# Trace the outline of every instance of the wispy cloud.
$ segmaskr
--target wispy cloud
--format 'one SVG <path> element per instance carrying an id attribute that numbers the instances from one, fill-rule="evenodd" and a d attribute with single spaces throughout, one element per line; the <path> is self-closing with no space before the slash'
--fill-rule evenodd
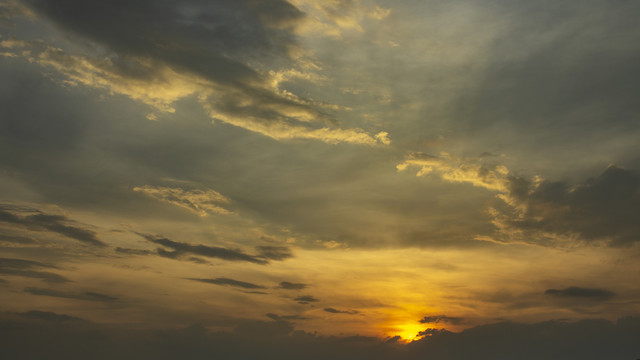
<path id="1" fill-rule="evenodd" d="M 295 39 L 294 30 L 305 18 L 299 10 L 283 0 L 272 3 L 273 8 L 266 9 L 254 2 L 240 2 L 239 6 L 222 3 L 210 4 L 193 4 L 200 16 L 185 13 L 178 4 L 160 7 L 152 2 L 133 6 L 102 6 L 101 10 L 85 6 L 80 0 L 53 6 L 50 1 L 37 1 L 30 3 L 35 13 L 64 25 L 65 29 L 75 32 L 111 49 L 117 56 L 105 57 L 75 53 L 51 46 L 43 42 L 23 41 L 21 47 L 4 45 L 15 56 L 25 56 L 31 61 L 57 71 L 66 85 L 93 87 L 124 95 L 149 105 L 159 112 L 175 113 L 175 101 L 195 95 L 211 118 L 279 140 L 312 139 L 332 143 L 347 143 L 373 145 L 390 143 L 386 133 L 370 134 L 358 128 L 344 128 L 338 125 L 334 116 L 325 112 L 317 102 L 302 98 L 278 87 L 284 73 L 297 74 L 295 78 L 317 78 Z M 274 67 L 265 69 L 250 66 L 254 57 L 261 57 L 264 64 L 273 63 Z M 118 22 L 119 28 L 107 33 L 100 24 Z M 148 27 L 159 29 L 153 36 L 146 36 Z M 139 21 L 131 22 L 131 14 L 140 14 Z M 154 14 L 163 19 L 161 25 L 149 14 Z M 219 14 L 226 14 L 235 20 L 231 23 Z M 274 65 L 278 62 L 288 64 L 288 68 Z M 208 26 L 217 22 L 221 26 Z"/>
<path id="2" fill-rule="evenodd" d="M 185 190 L 180 188 L 160 187 L 146 185 L 139 187 L 134 187 L 132 191 L 140 192 L 156 199 L 191 211 L 201 216 L 206 216 L 212 213 L 227 215 L 234 214 L 222 205 L 227 205 L 231 202 L 228 198 L 213 190 Z"/>
<path id="3" fill-rule="evenodd" d="M 105 247 L 105 243 L 98 239 L 96 232 L 79 226 L 76 222 L 63 215 L 57 215 L 47 214 L 34 209 L 18 209 L 29 215 L 21 216 L 14 212 L 8 211 L 7 207 L 4 208 L 0 207 L 0 222 L 9 223 L 23 227 L 33 231 L 47 231 L 63 235 L 86 244 L 94 246 Z"/>
<path id="4" fill-rule="evenodd" d="M 103 302 L 112 302 L 118 300 L 118 298 L 112 296 L 94 292 L 88 292 L 78 293 L 66 292 L 53 289 L 46 289 L 42 288 L 28 287 L 24 291 L 33 295 L 54 297 L 81 300 Z"/>
<path id="5" fill-rule="evenodd" d="M 153 236 L 154 235 L 140 234 L 143 237 L 150 242 L 172 249 L 171 255 L 174 257 L 181 257 L 185 254 L 190 254 L 212 258 L 216 258 L 229 261 L 243 261 L 263 265 L 270 262 L 258 255 L 251 255 L 238 250 L 212 246 L 203 245 L 199 244 L 195 245 L 181 242 L 177 242 L 166 238 Z"/>
<path id="6" fill-rule="evenodd" d="M 266 287 L 247 282 L 241 281 L 236 280 L 228 278 L 213 278 L 209 279 L 205 278 L 191 278 L 188 280 L 192 280 L 210 284 L 226 286 L 237 287 L 245 289 L 266 289 Z"/>
<path id="7" fill-rule="evenodd" d="M 60 283 L 69 282 L 70 280 L 60 275 L 48 271 L 34 270 L 35 269 L 43 268 L 48 269 L 58 269 L 55 265 L 29 260 L 10 258 L 0 258 L 0 274 L 33 278 L 52 283 Z"/>

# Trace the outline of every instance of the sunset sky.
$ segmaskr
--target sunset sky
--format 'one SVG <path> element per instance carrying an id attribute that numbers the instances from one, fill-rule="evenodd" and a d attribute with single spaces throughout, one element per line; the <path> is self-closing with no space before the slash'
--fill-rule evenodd
<path id="1" fill-rule="evenodd" d="M 629 0 L 322 0 L 0 0 L 0 357 L 66 359 L 330 359 L 640 359 L 640 2 Z"/>

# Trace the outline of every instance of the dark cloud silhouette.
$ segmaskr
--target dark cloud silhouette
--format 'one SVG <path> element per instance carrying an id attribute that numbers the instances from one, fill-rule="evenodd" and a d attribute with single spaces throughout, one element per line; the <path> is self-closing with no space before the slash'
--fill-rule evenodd
<path id="1" fill-rule="evenodd" d="M 114 250 L 118 253 L 129 255 L 151 255 L 156 253 L 154 252 L 149 250 L 139 249 L 135 249 L 118 247 Z"/>
<path id="2" fill-rule="evenodd" d="M 42 268 L 57 269 L 57 267 L 53 265 L 30 260 L 7 258 L 0 258 L 0 274 L 27 277 L 39 279 L 46 282 L 55 283 L 60 283 L 69 282 L 70 280 L 60 275 L 46 271 L 32 270 L 35 268 Z"/>
<path id="3" fill-rule="evenodd" d="M 30 230 L 37 231 L 48 231 L 60 234 L 79 241 L 89 245 L 104 247 L 106 244 L 98 239 L 97 235 L 94 231 L 79 227 L 71 220 L 64 216 L 47 214 L 36 211 L 36 214 L 24 216 L 19 216 L 0 207 L 0 221 L 9 223 L 24 227 Z"/>
<path id="4" fill-rule="evenodd" d="M 298 296 L 293 300 L 301 304 L 306 304 L 314 302 L 318 302 L 319 300 L 314 297 L 309 295 L 304 295 L 306 296 Z"/>
<path id="5" fill-rule="evenodd" d="M 446 323 L 457 324 L 461 323 L 464 319 L 463 318 L 455 317 L 451 317 L 444 315 L 436 315 L 434 316 L 426 316 L 422 318 L 419 322 L 422 323 L 438 323 L 442 322 Z"/>
<path id="6" fill-rule="evenodd" d="M 343 314 L 354 315 L 360 313 L 356 310 L 340 310 L 333 308 L 329 307 L 322 309 L 326 312 L 337 314 Z"/>
<path id="7" fill-rule="evenodd" d="M 211 284 L 218 285 L 237 287 L 248 289 L 266 289 L 266 287 L 247 282 L 240 281 L 232 279 L 226 278 L 215 278 L 211 279 L 195 278 L 189 278 L 189 280 L 192 280 Z"/>
<path id="8" fill-rule="evenodd" d="M 293 255 L 288 247 L 276 246 L 257 246 L 256 249 L 261 257 L 272 260 L 276 260 L 281 261 L 293 257 Z"/>
<path id="9" fill-rule="evenodd" d="M 170 240 L 170 239 L 143 234 L 139 234 L 147 240 L 153 243 L 158 244 L 173 249 L 173 251 L 167 251 L 162 249 L 158 249 L 158 254 L 162 256 L 176 259 L 181 257 L 186 254 L 192 254 L 212 258 L 216 258 L 231 261 L 244 261 L 263 265 L 268 263 L 268 261 L 260 257 L 247 254 L 241 251 L 219 247 L 215 247 L 203 245 L 194 245 Z"/>
<path id="10" fill-rule="evenodd" d="M 600 175 L 576 186 L 563 182 L 553 182 L 545 181 L 537 185 L 520 178 L 510 178 L 512 196 L 518 207 L 526 210 L 517 214 L 505 214 L 504 223 L 509 227 L 524 231 L 531 235 L 541 232 L 566 236 L 578 235 L 582 241 L 605 241 L 613 246 L 625 246 L 640 241 L 640 222 L 636 220 L 640 210 L 640 176 L 634 171 L 611 166 Z"/>
<path id="11" fill-rule="evenodd" d="M 201 323 L 178 329 L 143 329 L 93 323 L 71 316 L 41 311 L 32 311 L 24 313 L 0 313 L 0 327 L 4 330 L 0 342 L 0 356 L 12 359 L 29 359 L 38 358 L 75 360 L 80 359 L 155 359 L 160 360 L 180 358 L 198 359 L 222 358 L 231 360 L 256 358 L 267 359 L 340 359 L 404 360 L 433 359 L 459 360 L 466 359 L 526 360 L 543 359 L 557 360 L 576 359 L 596 360 L 607 359 L 636 359 L 638 350 L 637 335 L 640 331 L 640 317 L 621 318 L 616 323 L 605 320 L 585 320 L 574 322 L 553 321 L 533 324 L 501 323 L 479 326 L 455 333 L 440 329 L 425 329 L 422 339 L 403 345 L 398 337 L 379 339 L 361 336 L 345 337 L 327 337 L 295 330 L 291 322 L 275 315 L 271 317 L 274 321 L 244 321 L 231 331 L 210 331 Z"/>
<path id="12" fill-rule="evenodd" d="M 281 321 L 302 320 L 306 320 L 310 318 L 298 315 L 279 315 L 271 313 L 267 313 L 266 316 L 276 321 Z"/>
<path id="13" fill-rule="evenodd" d="M 55 297 L 82 300 L 102 302 L 112 302 L 118 300 L 118 298 L 111 296 L 99 293 L 92 292 L 76 293 L 72 293 L 50 289 L 37 288 L 33 287 L 29 287 L 24 289 L 24 291 L 33 295 Z"/>
<path id="14" fill-rule="evenodd" d="M 281 281 L 278 287 L 279 288 L 289 290 L 300 290 L 305 288 L 309 285 L 302 283 L 294 283 L 285 281 Z"/>
<path id="15" fill-rule="evenodd" d="M 452 333 L 445 329 L 426 328 L 428 329 L 423 330 L 418 333 L 418 336 L 423 337 L 442 335 L 450 333 Z"/>
<path id="16" fill-rule="evenodd" d="M 572 286 L 564 289 L 549 289 L 545 291 L 546 296 L 547 295 L 563 298 L 574 298 L 583 299 L 598 300 L 603 301 L 608 300 L 614 297 L 616 294 L 608 290 L 593 288 L 585 288 Z"/>

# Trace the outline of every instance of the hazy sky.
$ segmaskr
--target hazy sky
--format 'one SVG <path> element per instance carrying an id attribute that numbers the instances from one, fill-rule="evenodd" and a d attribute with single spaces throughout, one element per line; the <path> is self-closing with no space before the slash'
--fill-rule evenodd
<path id="1" fill-rule="evenodd" d="M 27 358 L 274 358 L 569 359 L 634 359 L 640 357 L 640 232 L 640 2 L 629 0 L 400 0 L 108 0 L 0 0 L 0 302 L 1 354 Z"/>

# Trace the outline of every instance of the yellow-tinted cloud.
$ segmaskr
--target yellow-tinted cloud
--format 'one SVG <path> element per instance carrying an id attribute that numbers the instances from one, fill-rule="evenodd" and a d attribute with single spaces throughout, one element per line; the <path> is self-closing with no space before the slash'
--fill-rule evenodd
<path id="1" fill-rule="evenodd" d="M 196 95 L 211 118 L 261 134 L 277 140 L 312 139 L 334 144 L 342 142 L 368 145 L 389 144 L 388 134 L 384 132 L 372 135 L 359 128 L 340 128 L 333 117 L 317 108 L 344 109 L 338 106 L 299 98 L 295 94 L 278 89 L 279 83 L 288 79 L 303 79 L 315 82 L 324 80 L 319 75 L 294 69 L 279 71 L 271 71 L 264 84 L 255 84 L 248 86 L 223 85 L 188 72 L 179 72 L 167 65 L 149 58 L 131 57 L 125 59 L 104 57 L 98 58 L 68 53 L 61 49 L 52 47 L 41 41 L 28 42 L 17 39 L 9 39 L 0 43 L 2 47 L 12 50 L 9 54 L 24 56 L 30 61 L 56 70 L 64 77 L 61 82 L 68 86 L 84 86 L 106 90 L 113 94 L 120 94 L 153 107 L 158 112 L 175 113 L 174 103 L 186 97 Z M 121 70 L 122 66 L 134 68 L 137 74 Z M 153 119 L 158 115 L 148 116 L 148 120 Z M 318 123 L 325 126 L 310 126 Z"/>
<path id="2" fill-rule="evenodd" d="M 221 206 L 221 204 L 229 204 L 230 200 L 221 194 L 213 190 L 185 190 L 180 188 L 160 187 L 146 185 L 139 187 L 133 187 L 134 191 L 143 193 L 156 199 L 194 212 L 201 216 L 206 216 L 213 213 L 226 215 L 233 214 L 233 212 Z"/>
<path id="3" fill-rule="evenodd" d="M 417 176 L 422 176 L 435 171 L 443 179 L 452 182 L 465 183 L 469 183 L 475 186 L 504 193 L 508 193 L 509 189 L 509 185 L 508 177 L 510 173 L 508 169 L 504 166 L 500 165 L 487 166 L 473 159 L 459 159 L 443 153 L 441 157 L 433 156 L 421 153 L 414 153 L 409 155 L 405 161 L 397 165 L 398 171 L 403 171 L 410 167 L 414 167 L 418 168 Z"/>

